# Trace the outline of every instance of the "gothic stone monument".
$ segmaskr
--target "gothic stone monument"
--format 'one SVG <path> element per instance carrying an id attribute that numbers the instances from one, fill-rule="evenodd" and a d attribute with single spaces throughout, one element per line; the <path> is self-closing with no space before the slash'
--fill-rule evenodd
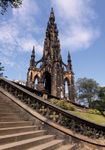
<path id="1" fill-rule="evenodd" d="M 30 65 L 27 74 L 27 86 L 33 88 L 35 88 L 40 91 L 46 90 L 49 94 L 56 96 L 60 98 L 68 98 L 69 100 L 74 102 L 75 97 L 74 78 L 74 74 L 72 68 L 72 64 L 70 54 L 68 51 L 68 57 L 67 64 L 65 64 L 62 60 L 60 45 L 60 42 L 58 36 L 58 32 L 57 25 L 55 22 L 55 18 L 53 8 L 52 8 L 47 26 L 45 39 L 44 42 L 43 54 L 42 58 L 38 61 L 35 60 L 35 48 L 33 47 L 32 53 L 30 61 Z M 68 96 L 66 95 L 65 84 L 66 82 L 67 84 Z M 40 62 L 40 67 L 38 67 L 38 65 Z M 37 79 L 37 85 L 35 85 L 36 81 Z"/>

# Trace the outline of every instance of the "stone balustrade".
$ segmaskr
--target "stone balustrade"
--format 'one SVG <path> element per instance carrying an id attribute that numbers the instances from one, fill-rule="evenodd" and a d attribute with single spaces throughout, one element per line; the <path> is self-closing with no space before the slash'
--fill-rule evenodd
<path id="1" fill-rule="evenodd" d="M 103 126 L 96 124 L 92 122 L 90 122 L 84 119 L 82 119 L 69 112 L 58 107 L 49 103 L 48 101 L 42 100 L 44 99 L 40 97 L 15 84 L 3 78 L 0 78 L 0 87 L 4 89 L 11 94 L 30 107 L 45 117 L 47 118 L 45 119 L 51 120 L 56 123 L 65 127 L 72 130 L 75 133 L 77 133 L 88 137 L 94 139 L 105 139 L 105 126 Z"/>

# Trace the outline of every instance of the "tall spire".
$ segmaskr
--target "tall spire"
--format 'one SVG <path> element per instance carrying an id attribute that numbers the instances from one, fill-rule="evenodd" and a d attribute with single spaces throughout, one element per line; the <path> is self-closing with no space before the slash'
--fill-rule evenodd
<path id="1" fill-rule="evenodd" d="M 30 66 L 28 70 L 27 77 L 27 86 L 31 87 L 32 88 L 36 87 L 38 91 L 39 90 L 42 91 L 44 90 L 48 92 L 50 94 L 56 96 L 60 98 L 66 98 L 66 89 L 65 84 L 64 82 L 68 81 L 68 98 L 72 101 L 74 101 L 75 96 L 74 81 L 74 74 L 72 70 L 72 64 L 70 54 L 68 51 L 67 63 L 65 64 L 62 59 L 60 45 L 60 41 L 59 39 L 57 26 L 53 8 L 51 8 L 51 10 L 48 21 L 45 37 L 44 43 L 43 54 L 42 58 L 38 61 L 35 61 L 35 49 L 33 46 L 30 62 Z M 36 86 L 35 85 L 35 81 L 37 77 L 38 81 L 38 82 Z M 41 65 L 40 66 L 38 65 L 41 61 Z"/>
<path id="2" fill-rule="evenodd" d="M 55 17 L 53 8 L 51 8 L 51 10 L 49 20 L 47 25 L 46 34 L 45 40 L 44 43 L 44 53 L 43 57 L 46 61 L 46 57 L 47 57 L 47 59 L 49 54 L 49 58 L 54 61 L 59 59 L 59 57 L 58 57 L 60 54 L 60 44 L 58 36 L 58 31 L 57 26 L 55 22 Z"/>
<path id="3" fill-rule="evenodd" d="M 68 71 L 72 71 L 72 63 L 70 53 L 68 50 L 68 60 L 67 69 Z"/>
<path id="4" fill-rule="evenodd" d="M 30 67 L 35 67 L 35 47 L 33 46 L 31 58 L 30 63 Z"/>

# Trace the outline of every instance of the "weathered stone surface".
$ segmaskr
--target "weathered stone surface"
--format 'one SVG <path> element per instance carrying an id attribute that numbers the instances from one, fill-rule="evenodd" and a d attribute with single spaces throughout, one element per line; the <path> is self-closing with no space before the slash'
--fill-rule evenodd
<path id="1" fill-rule="evenodd" d="M 47 131 L 47 134 L 51 135 L 55 135 L 60 139 L 64 139 L 66 143 L 75 144 L 72 148 L 72 150 L 89 150 L 87 149 L 94 150 L 104 150 L 105 148 L 105 140 L 104 136 L 105 130 L 105 126 L 99 125 L 88 121 L 79 117 L 75 116 L 67 111 L 64 110 L 49 103 L 49 102 L 45 101 L 40 97 L 13 83 L 3 78 L 0 78 L 0 96 L 2 96 L 2 98 L 0 98 L 1 103 L 4 107 L 4 103 L 6 108 L 6 109 L 11 107 L 13 109 L 8 109 L 11 110 L 10 114 L 14 112 L 20 117 L 20 115 L 21 115 L 24 121 L 28 120 L 28 124 L 23 127 L 20 126 L 22 124 L 19 124 L 20 129 L 18 127 L 18 125 L 13 123 L 11 128 L 10 125 L 12 123 L 10 123 L 8 128 L 1 126 L 5 123 L 4 122 L 0 123 L 1 128 L 2 127 L 1 133 L 3 133 L 2 131 L 6 131 L 5 133 L 7 132 L 9 127 L 9 134 L 11 129 L 11 132 L 12 131 L 11 135 L 15 133 L 12 130 L 13 127 L 13 130 L 16 129 L 15 131 L 19 129 L 20 130 L 23 132 L 22 128 L 23 128 L 25 133 L 26 132 L 27 132 L 26 128 L 28 127 L 32 130 L 36 127 L 37 130 L 43 129 Z M 17 148 L 20 149 L 20 147 L 19 143 L 22 143 L 22 147 L 25 144 L 29 144 L 29 141 L 34 145 L 34 141 L 30 139 L 30 140 L 16 143 L 12 145 L 13 149 L 15 144 L 16 144 Z M 69 119 L 68 126 L 62 126 L 63 117 L 65 117 Z M 77 125 L 82 128 L 77 128 Z M 55 119 L 55 116 L 57 116 L 57 119 Z M 13 126 L 13 124 L 16 125 L 16 127 Z M 88 128 L 88 133 L 90 134 L 87 134 L 87 130 Z M 98 134 L 98 140 L 97 137 L 97 132 Z M 42 109 L 44 110 L 43 112 L 42 114 Z M 29 123 L 33 122 L 30 125 Z M 5 113 L 5 108 L 4 111 Z M 21 122 L 23 121 L 18 121 Z M 6 123 L 7 124 L 10 122 Z M 33 125 L 34 127 L 31 126 Z"/>
<path id="2" fill-rule="evenodd" d="M 60 98 L 66 98 L 72 101 L 76 100 L 75 99 L 75 95 L 74 78 L 74 74 L 72 68 L 72 64 L 71 60 L 70 53 L 68 53 L 68 59 L 67 64 L 64 63 L 62 59 L 60 47 L 60 42 L 58 36 L 58 31 L 57 26 L 55 22 L 55 18 L 53 9 L 51 9 L 51 11 L 46 31 L 46 35 L 44 43 L 44 47 L 43 54 L 42 58 L 38 61 L 35 60 L 35 50 L 33 46 L 33 48 L 30 62 L 30 66 L 28 70 L 27 77 L 27 86 L 31 87 L 32 88 L 36 88 L 36 89 L 41 91 L 45 90 L 46 91 L 50 94 L 54 96 L 56 96 Z M 65 87 L 66 85 L 64 84 L 67 84 L 68 92 L 68 94 L 66 94 Z M 40 63 L 40 67 L 36 66 Z M 35 83 L 36 81 L 37 79 L 37 84 Z"/>
<path id="3" fill-rule="evenodd" d="M 55 150 L 55 148 L 59 148 L 60 146 L 64 145 L 64 140 L 62 139 L 56 139 L 56 137 L 55 135 L 50 133 L 46 130 L 42 130 L 41 128 L 43 128 L 40 119 L 38 122 L 38 119 L 30 114 L 28 111 L 28 107 L 23 104 L 14 98 L 13 97 L 9 98 L 8 96 L 7 97 L 5 91 L 4 94 L 3 94 L 0 89 L 0 109 L 2 109 L 2 113 L 0 113 L 0 149 L 5 150 L 12 150 L 16 149 L 21 150 L 31 149 L 40 150 L 46 149 L 47 150 Z M 5 119 L 3 115 L 3 114 L 5 114 L 5 116 L 8 116 L 8 122 L 6 117 Z M 3 122 L 2 122 L 1 118 L 4 118 Z M 9 110 L 9 114 L 7 111 L 4 110 Z"/>

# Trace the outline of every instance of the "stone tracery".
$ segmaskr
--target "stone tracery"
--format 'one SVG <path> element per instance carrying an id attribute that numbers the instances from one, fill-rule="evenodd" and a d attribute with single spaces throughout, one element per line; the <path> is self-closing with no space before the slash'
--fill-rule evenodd
<path id="1" fill-rule="evenodd" d="M 68 82 L 68 99 L 72 101 L 76 100 L 75 99 L 75 95 L 74 80 L 74 74 L 72 69 L 72 65 L 70 53 L 68 53 L 68 60 L 66 65 L 62 60 L 60 45 L 60 42 L 58 36 L 58 32 L 57 25 L 55 22 L 55 17 L 53 9 L 51 9 L 51 11 L 46 31 L 46 35 L 44 43 L 44 47 L 43 54 L 42 58 L 38 61 L 35 60 L 35 48 L 33 47 L 30 63 L 30 66 L 28 70 L 27 77 L 27 86 L 34 88 L 35 77 L 37 76 L 39 77 L 38 80 L 37 90 L 44 91 L 42 90 L 46 90 L 49 94 L 56 96 L 60 98 L 65 98 L 65 84 L 64 86 L 65 78 Z M 40 63 L 41 63 L 41 65 L 38 69 L 37 65 Z M 45 76 L 45 79 L 42 78 Z M 65 67 L 65 71 L 64 69 Z"/>

